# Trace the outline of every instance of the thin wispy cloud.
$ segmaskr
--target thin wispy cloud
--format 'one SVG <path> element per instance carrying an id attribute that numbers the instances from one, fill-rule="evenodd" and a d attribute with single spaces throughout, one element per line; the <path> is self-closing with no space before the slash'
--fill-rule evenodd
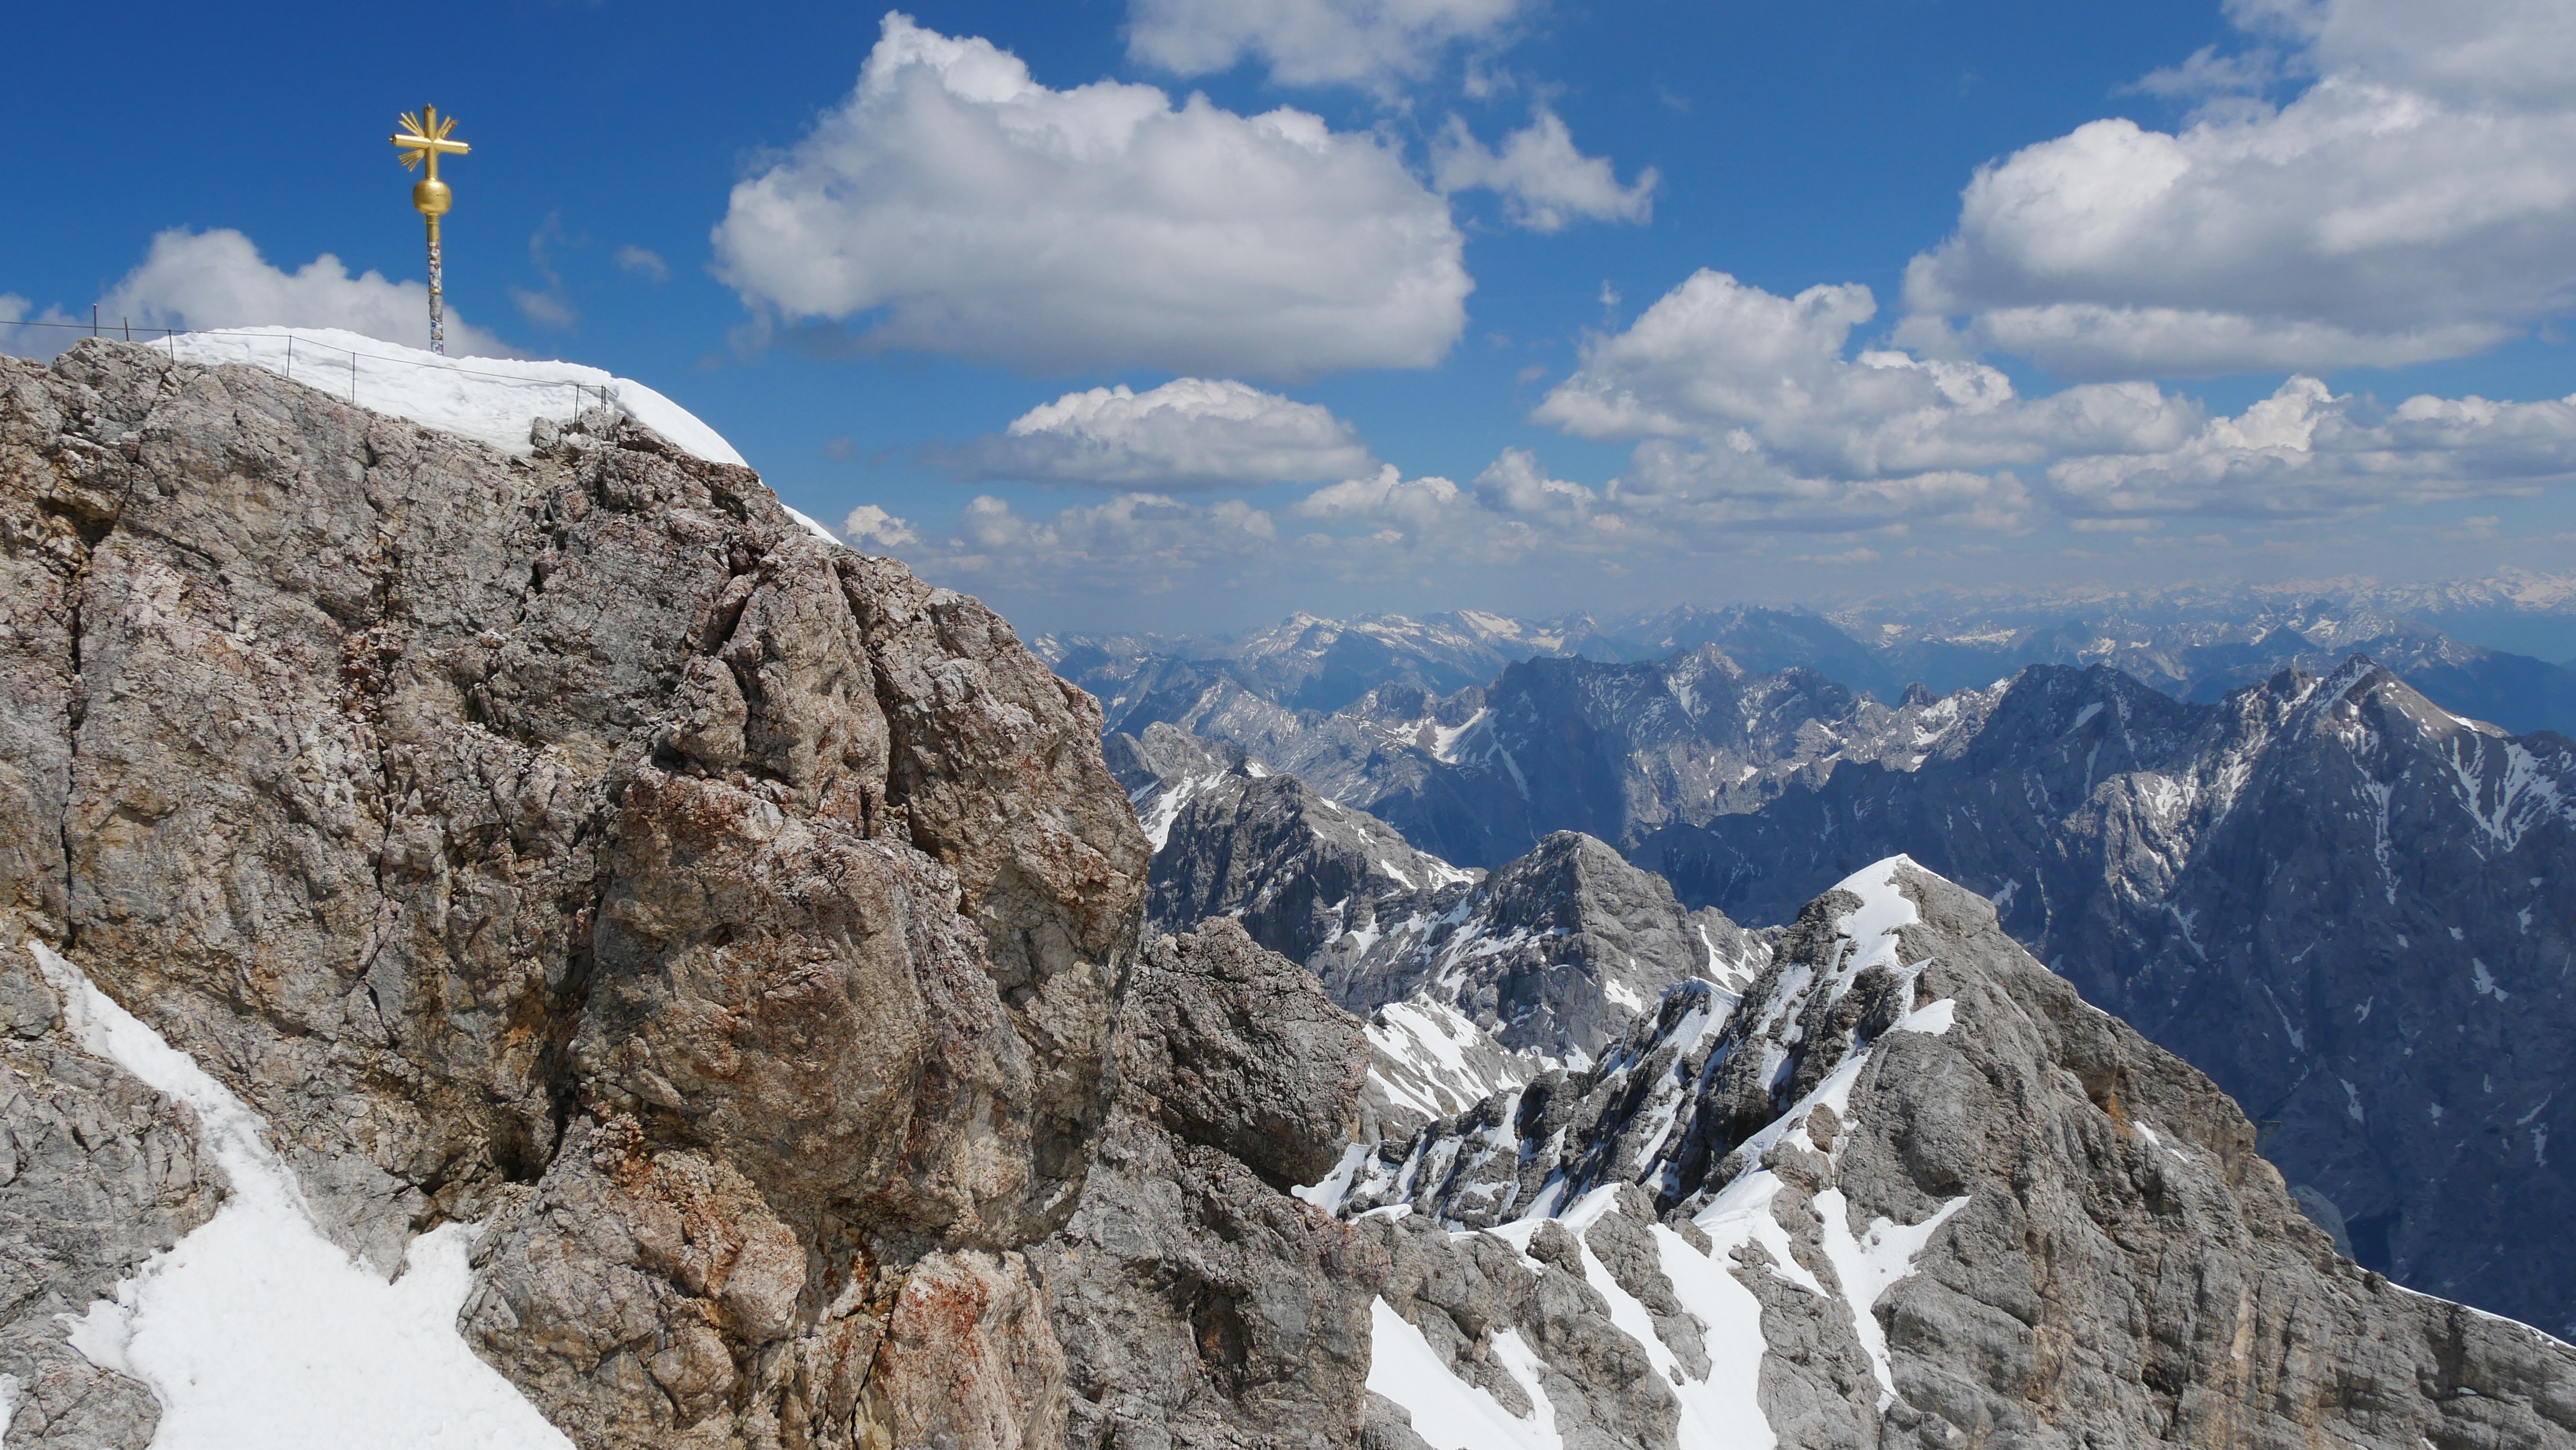
<path id="1" fill-rule="evenodd" d="M 1452 49 L 1491 46 L 1506 38 L 1532 7 L 1526 0 L 1131 0 L 1127 30 L 1129 55 L 1138 62 L 1185 78 L 1222 72 L 1249 61 L 1263 66 L 1273 81 L 1289 85 L 1351 85 L 1391 95 L 1404 83 L 1421 79 Z"/>

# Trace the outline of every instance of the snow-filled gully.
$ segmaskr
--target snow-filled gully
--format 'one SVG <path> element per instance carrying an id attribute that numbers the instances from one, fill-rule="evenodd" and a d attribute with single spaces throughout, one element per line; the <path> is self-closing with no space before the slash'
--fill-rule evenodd
<path id="1" fill-rule="evenodd" d="M 1711 1241 L 1705 1255 L 1667 1224 L 1648 1227 L 1675 1297 L 1700 1325 L 1711 1370 L 1694 1379 L 1655 1331 L 1648 1311 L 1618 1284 L 1582 1236 L 1615 1206 L 1618 1185 L 1595 1188 L 1571 1205 L 1561 1205 L 1562 1184 L 1555 1180 L 1522 1217 L 1486 1231 L 1512 1245 L 1533 1273 L 1541 1268 L 1527 1250 L 1541 1223 L 1552 1215 L 1577 1237 L 1587 1282 L 1608 1305 L 1613 1326 L 1638 1344 L 1678 1400 L 1678 1450 L 1771 1450 L 1778 1442 L 1759 1404 L 1760 1369 L 1767 1350 L 1758 1298 L 1739 1277 L 1738 1250 L 1760 1244 L 1773 1278 L 1824 1301 L 1838 1301 L 1870 1361 L 1882 1412 L 1896 1399 L 1892 1365 L 1875 1309 L 1889 1290 L 1914 1272 L 1914 1260 L 1970 1197 L 1952 1198 L 1917 1225 L 1898 1225 L 1881 1216 L 1856 1235 L 1849 1225 L 1849 1204 L 1838 1188 L 1827 1188 L 1813 1199 L 1823 1226 L 1820 1248 L 1837 1284 L 1829 1287 L 1794 1256 L 1791 1234 L 1772 1214 L 1783 1183 L 1771 1170 L 1757 1167 L 1734 1178 L 1692 1221 Z M 1520 1418 L 1448 1368 L 1422 1335 L 1381 1298 L 1371 1306 L 1375 1345 L 1368 1387 L 1408 1410 L 1416 1433 L 1439 1450 L 1530 1450 L 1561 1445 L 1526 1345 L 1495 1336 L 1496 1358 L 1530 1394 L 1534 1413 Z M 1854 945 L 1832 977 L 1845 983 L 1867 966 L 1881 965 L 1912 974 L 1927 964 L 1903 964 L 1896 933 L 1919 918 L 1898 884 L 1897 870 L 1912 863 L 1897 856 L 1840 883 L 1863 901 L 1838 924 Z M 1875 1053 L 1865 1049 L 1850 1056 L 1816 1088 L 1746 1143 L 1756 1153 L 1804 1124 L 1820 1105 L 1849 1122 L 1848 1097 Z M 1943 1035 L 1953 1027 L 1956 1001 L 1944 998 L 1909 1012 L 1890 1030 Z M 1793 1011 L 1798 991 L 1778 995 L 1775 1010 Z M 1836 1158 L 1848 1136 L 1848 1128 L 1825 1152 Z"/>
<path id="2" fill-rule="evenodd" d="M 144 1381 L 162 1405 L 153 1450 L 569 1450 L 570 1442 L 501 1376 L 471 1352 L 454 1325 L 470 1286 L 474 1226 L 453 1222 L 413 1240 L 401 1276 L 387 1283 L 318 1231 L 293 1172 L 267 1145 L 258 1115 L 199 1065 L 102 993 L 75 964 L 38 944 L 31 949 L 80 1045 L 196 1111 L 207 1150 L 230 1178 L 231 1195 L 211 1219 L 146 1264 L 74 1324 L 70 1344 L 94 1363 Z"/>

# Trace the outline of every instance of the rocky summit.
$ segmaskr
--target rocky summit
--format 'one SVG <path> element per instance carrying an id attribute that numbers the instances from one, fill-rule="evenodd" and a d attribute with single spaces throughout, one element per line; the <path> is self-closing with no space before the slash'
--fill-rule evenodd
<path id="1" fill-rule="evenodd" d="M 2183 704 L 2112 669 L 2035 668 L 1991 690 L 1952 695 L 1960 722 L 1916 759 L 1849 764 L 1750 813 L 1659 831 L 1636 854 L 1690 899 L 1758 922 L 1783 920 L 1834 879 L 1879 855 L 1900 850 L 1993 899 L 2012 933 L 2094 1000 L 2208 1072 L 2262 1124 L 2265 1150 L 2354 1256 L 2406 1284 L 2576 1335 L 2576 1258 L 2547 1250 L 2576 1206 L 2576 1160 L 2550 1146 L 2576 1133 L 2576 1095 L 2566 1090 L 2576 1026 L 2576 874 L 2576 746 L 2548 732 L 2520 738 L 2445 710 L 2366 656 L 2318 676 L 2289 670 L 2213 705 Z"/>
<path id="2" fill-rule="evenodd" d="M 2408 1292 L 2338 1253 L 2255 1150 L 2257 1129 L 2209 1080 L 2089 1005 L 2005 937 L 1988 902 L 1902 860 L 1872 864 L 1771 930 L 1742 933 L 1584 835 L 1553 836 L 1487 875 L 1446 866 L 1299 782 L 1153 732 L 1102 751 L 1103 714 L 979 603 L 817 536 L 743 468 L 704 460 L 604 407 L 505 451 L 362 409 L 264 373 L 88 340 L 45 367 L 0 358 L 0 1239 L 0 1441 L 13 1449 L 202 1444 L 221 1413 L 296 1441 L 324 1399 L 484 1445 L 702 1450 L 1569 1447 L 2576 1445 L 2576 1352 L 2536 1331 Z M 1437 1009 L 1516 1064 L 1492 1089 L 1384 1112 L 1387 1014 Z"/>
<path id="3" fill-rule="evenodd" d="M 1157 844 L 1148 893 L 1148 926 L 1175 932 L 1207 919 L 1234 920 L 1259 944 L 1303 963 L 1345 1009 L 1368 1016 L 1371 1109 L 1387 1129 L 1456 1111 L 1547 1066 L 1590 1063 L 1679 981 L 1704 980 L 1738 991 L 1768 957 L 1768 945 L 1714 909 L 1684 910 L 1662 878 L 1633 866 L 1602 841 L 1573 831 L 1554 833 L 1526 855 L 1490 873 L 1458 868 L 1412 846 L 1373 814 L 1326 799 L 1299 778 L 1267 772 L 1232 746 L 1198 741 L 1159 721 L 1139 737 L 1112 735 L 1105 748 Z"/>
<path id="4" fill-rule="evenodd" d="M 1544 1429 L 1473 1443 L 1649 1446 L 2562 1445 L 2576 1442 L 2576 1350 L 2537 1331 L 2408 1292 L 2339 1255 L 2255 1149 L 2255 1128 L 2206 1078 L 2082 999 L 2012 942 L 1985 900 L 1895 857 L 1858 873 L 1803 908 L 1769 967 L 1730 1011 L 1708 986 L 1686 985 L 1593 1068 L 1549 1074 L 1372 1154 L 1354 1154 L 1319 1195 L 1372 1231 L 1393 1265 L 1378 1300 L 1377 1416 L 1415 1428 L 1380 1443 L 1448 1445 L 1460 1421 Z"/>
<path id="5" fill-rule="evenodd" d="M 254 1108 L 325 1233 L 383 1274 L 421 1232 L 453 1220 L 481 1225 L 460 1333 L 577 1444 L 1048 1444 L 1065 1420 L 1060 1353 L 1024 1250 L 1072 1217 L 1108 1118 L 1111 1017 L 1136 951 L 1148 846 L 1097 753 L 1097 706 L 1053 677 L 982 605 L 808 534 L 746 469 L 702 462 L 606 411 L 540 434 L 523 458 L 368 412 L 253 369 L 180 366 L 137 346 L 84 344 L 47 369 L 0 359 L 0 671 L 0 919 L 13 969 L 44 943 Z M 65 1313 L 192 1226 L 221 1190 L 193 1167 L 176 1109 L 104 1067 L 38 1071 L 69 1049 L 23 985 L 14 1052 L 0 1370 L 28 1388 L 11 1444 L 146 1443 L 153 1397 L 63 1348 Z M 85 1428 L 114 1403 L 126 1428 L 102 1441 Z"/>

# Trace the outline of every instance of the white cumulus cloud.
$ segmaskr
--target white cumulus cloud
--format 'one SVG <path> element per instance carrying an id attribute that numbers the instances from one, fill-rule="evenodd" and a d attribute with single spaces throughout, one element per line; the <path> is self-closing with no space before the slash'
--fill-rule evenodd
<path id="1" fill-rule="evenodd" d="M 840 532 L 843 538 L 855 547 L 889 552 L 914 546 L 921 542 L 921 537 L 907 521 L 874 504 L 863 504 L 852 509 L 844 518 Z"/>
<path id="2" fill-rule="evenodd" d="M 1473 136 L 1463 119 L 1453 115 L 1433 150 L 1434 178 L 1444 192 L 1484 187 L 1500 194 L 1515 225 L 1550 234 L 1577 220 L 1645 222 L 1652 218 L 1652 195 L 1660 179 L 1654 167 L 1644 168 L 1632 185 L 1621 187 L 1608 158 L 1581 155 L 1563 121 L 1551 110 L 1541 106 L 1528 126 L 1508 134 L 1498 149 L 1488 149 Z"/>
<path id="3" fill-rule="evenodd" d="M 1368 581 L 1391 569 L 1416 571 L 1424 567 L 1519 565 L 1532 561 L 1649 552 L 1663 554 L 1705 543 L 1645 527 L 1584 484 L 1552 478 L 1530 451 L 1509 447 L 1465 488 L 1440 475 L 1406 478 L 1392 466 L 1317 490 L 1285 512 L 1318 530 L 1298 537 L 1306 568 L 1351 581 Z"/>
<path id="4" fill-rule="evenodd" d="M 48 360 L 84 334 L 72 325 L 76 320 L 56 308 L 37 310 L 25 297 L 12 293 L 0 293 L 0 354 Z"/>
<path id="5" fill-rule="evenodd" d="M 1004 499 L 980 495 L 968 505 L 953 537 L 905 555 L 908 561 L 948 576 L 1015 591 L 1151 594 L 1215 582 L 1269 562 L 1279 546 L 1272 515 L 1237 498 L 1199 503 L 1139 491 L 1098 503 L 1064 509 L 1044 519 L 1016 513 Z"/>
<path id="6" fill-rule="evenodd" d="M 1332 132 L 1318 117 L 1286 108 L 1247 118 L 1194 95 L 1180 104 L 1155 87 L 1102 81 L 1061 91 L 1036 83 L 1021 60 L 981 39 L 946 37 L 890 13 L 852 96 L 773 166 L 736 186 L 714 238 L 719 273 L 749 305 L 792 321 L 861 319 L 867 346 L 917 348 L 1038 372 L 1144 367 L 1297 381 L 1341 369 L 1431 365 L 1462 332 L 1470 282 L 1446 202 L 1407 171 L 1399 151 L 1371 135 Z"/>
<path id="7" fill-rule="evenodd" d="M 2399 364 L 2475 353 L 2576 307 L 2576 250 L 2565 241 L 2576 222 L 2576 31 L 2563 0 L 2474 0 L 2438 7 L 2388 0 L 2235 0 L 2228 13 L 2253 35 L 2295 47 L 2280 64 L 2316 79 L 2278 108 L 2249 95 L 2206 107 L 2177 132 L 2151 130 L 2124 118 L 2094 121 L 1980 170 L 1966 189 L 1956 233 L 1908 267 L 1903 341 L 1931 348 L 1993 349 L 2027 356 L 2069 377 L 2131 377 Z M 2270 56 L 2206 53 L 2141 84 L 2167 93 L 2255 92 L 2271 82 Z"/>
<path id="8" fill-rule="evenodd" d="M 2386 411 L 2353 394 L 2335 395 L 2321 380 L 2301 375 L 2235 417 L 2214 418 L 2176 448 L 2152 452 L 2067 458 L 2047 470 L 2060 507 L 2078 520 L 2181 513 L 2260 518 L 2332 515 L 2383 505 L 2529 495 L 2576 480 L 2576 398 L 2516 404 L 2418 395 Z"/>
<path id="9" fill-rule="evenodd" d="M 2558 0 L 2448 0 L 2436 7 L 2413 0 L 2226 0 L 2225 11 L 2240 29 L 2300 44 L 2305 65 L 2323 74 L 2360 73 L 2442 99 L 2538 109 L 2564 109 L 2576 87 L 2576 23 Z"/>
<path id="10" fill-rule="evenodd" d="M 1591 513 L 1684 530 L 1731 527 L 1826 532 L 1884 527 L 2030 528 L 2053 515 L 2080 521 L 2180 513 L 2285 518 L 2345 513 L 2384 506 L 2532 493 L 2576 478 L 2576 405 L 2414 397 L 2391 411 L 2303 376 L 2235 417 L 2212 417 L 2199 403 L 2142 381 L 2079 385 L 2031 399 L 1995 368 L 1878 348 L 1850 353 L 1853 331 L 1875 314 L 1868 288 L 1821 285 L 1787 298 L 1702 270 L 1656 302 L 1625 331 L 1591 340 L 1576 371 L 1547 395 L 1532 416 L 1583 438 L 1636 440 L 1629 466 Z"/>
<path id="11" fill-rule="evenodd" d="M 1201 501 L 1142 491 L 1046 514 L 1022 514 L 997 497 L 977 497 L 949 537 L 925 538 L 870 506 L 853 513 L 843 534 L 895 548 L 930 576 L 989 591 L 1114 599 L 1174 591 L 1212 590 L 1263 577 L 1369 588 L 1434 577 L 1491 582 L 1499 568 L 1537 590 L 1631 573 L 1701 569 L 1707 560 L 1866 564 L 1911 535 L 2024 533 L 2054 522 L 2083 535 L 2155 540 L 2165 520 L 2231 519 L 2261 527 L 2354 516 L 2378 508 L 2533 495 L 2576 482 L 2576 397 L 2530 404 L 2417 396 L 2389 409 L 2301 376 L 2234 416 L 2190 415 L 2189 426 L 2135 435 L 2117 452 L 2087 447 L 2120 431 L 2072 426 L 2031 452 L 2035 467 L 1938 467 L 1859 475 L 1795 466 L 1737 426 L 1706 436 L 1645 436 L 1619 477 L 1595 486 L 1553 477 L 1532 452 L 1508 448 L 1468 484 L 1385 465 L 1266 509 L 1240 499 Z M 1838 552 L 1786 553 L 1799 537 L 1843 540 Z"/>
<path id="12" fill-rule="evenodd" d="M 172 228 L 155 236 L 143 262 L 121 279 L 99 303 L 104 315 L 129 317 L 138 325 L 202 330 L 246 326 L 335 327 L 418 349 L 428 346 L 427 290 L 424 282 L 392 281 L 372 269 L 353 277 L 337 257 L 327 252 L 290 274 L 268 263 L 248 237 L 230 228 L 198 232 Z M 450 306 L 444 316 L 450 355 L 517 356 L 516 352 L 487 331 L 468 323 Z"/>
<path id="13" fill-rule="evenodd" d="M 1845 356 L 1853 329 L 1876 314 L 1869 288 L 1856 284 L 1811 287 L 1793 297 L 1783 297 L 1704 269 L 1655 302 L 1626 331 L 1591 341 L 1577 370 L 1548 394 L 1533 416 L 1582 437 L 1722 441 L 1733 455 L 1759 454 L 1804 477 L 1869 479 L 1925 472 L 2037 464 L 2069 452 L 2174 447 L 2201 421 L 2198 409 L 2147 384 L 2087 385 L 2036 400 L 2019 397 L 2005 374 L 1981 364 L 1920 358 L 1892 349 Z"/>
<path id="14" fill-rule="evenodd" d="M 1130 0 L 1127 48 L 1132 59 L 1187 77 L 1224 71 L 1249 58 L 1263 62 L 1273 80 L 1290 85 L 1350 84 L 1386 93 L 1398 82 L 1422 77 L 1453 44 L 1490 44 L 1506 34 L 1529 7 L 1521 0 Z"/>
<path id="15" fill-rule="evenodd" d="M 1353 427 L 1322 406 L 1297 402 L 1237 381 L 1182 378 L 1139 394 L 1125 385 L 1071 393 L 1019 416 L 1004 432 L 934 453 L 934 460 L 959 477 L 1159 491 L 1337 479 L 1366 470 L 1375 461 Z"/>

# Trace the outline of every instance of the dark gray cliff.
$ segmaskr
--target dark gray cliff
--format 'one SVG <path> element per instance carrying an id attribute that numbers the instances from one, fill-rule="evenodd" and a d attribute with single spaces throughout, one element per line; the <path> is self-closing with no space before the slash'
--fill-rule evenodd
<path id="1" fill-rule="evenodd" d="M 1148 920 L 1166 931 L 1182 931 L 1213 915 L 1235 917 L 1264 946 L 1304 963 L 1347 934 L 1386 912 L 1432 910 L 1472 882 L 1475 876 L 1414 849 L 1398 833 L 1369 814 L 1331 802 L 1293 775 L 1255 775 L 1239 764 L 1203 775 L 1194 763 L 1140 807 L 1158 847 L 1149 880 Z"/>
<path id="2" fill-rule="evenodd" d="M 1660 833 L 1637 852 L 1684 895 L 1757 920 L 1772 919 L 1865 860 L 1899 849 L 1995 900 L 2007 928 L 2095 1000 L 2208 1072 L 2264 1126 L 2266 1151 L 2363 1262 L 2417 1288 L 2560 1329 L 2576 1330 L 2576 1261 L 2553 1249 L 2576 1202 L 2576 1166 L 2550 1146 L 2576 1132 L 2576 1097 L 2565 1091 L 2576 1032 L 2576 748 L 2552 734 L 2515 738 L 2456 717 L 2359 657 L 2326 678 L 2289 673 L 2216 705 L 2185 705 L 2111 670 L 2034 669 L 2012 682 L 1975 729 L 1946 740 L 1918 770 L 1852 765 L 1753 814 Z"/>
<path id="3" fill-rule="evenodd" d="M 146 348 L 86 341 L 46 368 L 0 358 L 0 907 L 9 939 L 48 942 L 263 1114 L 327 1233 L 387 1272 L 411 1235 L 448 1219 L 487 1219 L 467 1337 L 583 1446 L 669 1444 L 684 1431 L 724 1443 L 1033 1445 L 1062 1437 L 1061 1358 L 1021 1250 L 1071 1216 L 1109 1108 L 1104 1069 L 1117 982 L 1133 951 L 1148 848 L 1099 757 L 1096 705 L 1054 677 L 982 605 L 805 533 L 748 470 L 702 462 L 606 411 L 537 432 L 532 457 L 513 457 L 245 369 L 175 365 Z M 193 1214 L 181 1174 L 175 1207 L 116 1232 L 153 1247 Z M 0 1339 L 37 1325 L 69 1282 L 18 1298 Z"/>

